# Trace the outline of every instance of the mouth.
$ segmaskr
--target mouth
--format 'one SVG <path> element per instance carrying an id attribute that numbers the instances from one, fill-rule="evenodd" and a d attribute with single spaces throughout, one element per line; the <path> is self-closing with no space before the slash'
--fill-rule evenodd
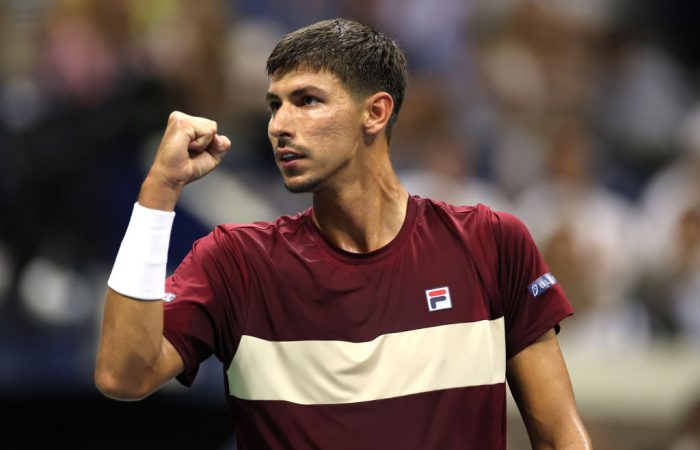
<path id="1" fill-rule="evenodd" d="M 304 155 L 296 151 L 292 150 L 288 148 L 279 148 L 277 151 L 277 159 L 281 164 L 282 166 L 287 167 L 293 166 L 295 162 L 306 157 Z"/>
<path id="2" fill-rule="evenodd" d="M 278 158 L 282 163 L 294 161 L 303 158 L 303 156 L 299 154 L 288 152 L 282 152 L 278 153 Z"/>

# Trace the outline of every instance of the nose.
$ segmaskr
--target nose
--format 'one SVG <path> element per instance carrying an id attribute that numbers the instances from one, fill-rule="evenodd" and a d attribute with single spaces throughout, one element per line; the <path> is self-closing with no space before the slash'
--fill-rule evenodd
<path id="1" fill-rule="evenodd" d="M 292 137 L 293 133 L 292 134 L 290 108 L 284 104 L 282 104 L 272 113 L 268 126 L 268 132 L 271 138 L 278 139 L 282 137 Z"/>

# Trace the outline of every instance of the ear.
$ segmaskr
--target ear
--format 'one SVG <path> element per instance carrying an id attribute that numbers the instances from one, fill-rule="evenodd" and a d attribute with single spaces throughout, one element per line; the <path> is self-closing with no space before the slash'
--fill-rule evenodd
<path id="1" fill-rule="evenodd" d="M 365 102 L 365 115 L 364 128 L 365 132 L 371 135 L 376 135 L 384 131 L 393 111 L 394 105 L 393 99 L 389 93 L 381 91 L 383 92 L 378 92 L 368 97 Z"/>

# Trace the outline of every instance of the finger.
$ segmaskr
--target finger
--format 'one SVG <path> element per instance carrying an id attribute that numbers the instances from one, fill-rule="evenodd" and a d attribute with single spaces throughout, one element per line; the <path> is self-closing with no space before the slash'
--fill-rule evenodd
<path id="1" fill-rule="evenodd" d="M 230 148 L 231 144 L 229 138 L 224 135 L 218 135 L 217 133 L 214 137 L 207 151 L 216 159 L 220 161 Z"/>
<path id="2" fill-rule="evenodd" d="M 209 135 L 213 137 L 218 131 L 218 127 L 217 122 L 212 120 L 200 117 L 191 117 L 192 126 L 196 136 L 200 136 Z"/>
<path id="3" fill-rule="evenodd" d="M 206 134 L 202 135 L 195 136 L 194 140 L 191 140 L 188 146 L 188 150 L 201 151 L 207 149 L 212 142 L 215 134 Z"/>
<path id="4" fill-rule="evenodd" d="M 215 134 L 210 145 L 210 148 L 217 151 L 227 149 L 230 145 L 230 140 L 224 135 Z"/>
<path id="5" fill-rule="evenodd" d="M 217 125 L 214 121 L 204 118 L 188 115 L 179 111 L 175 111 L 170 114 L 164 136 L 164 140 L 171 141 L 180 145 L 185 145 L 190 150 L 202 151 L 209 145 L 217 129 Z"/>
<path id="6" fill-rule="evenodd" d="M 188 147 L 190 150 L 203 151 L 210 145 L 217 132 L 218 127 L 216 122 L 205 118 L 189 116 L 189 121 L 191 128 L 191 141 Z"/>

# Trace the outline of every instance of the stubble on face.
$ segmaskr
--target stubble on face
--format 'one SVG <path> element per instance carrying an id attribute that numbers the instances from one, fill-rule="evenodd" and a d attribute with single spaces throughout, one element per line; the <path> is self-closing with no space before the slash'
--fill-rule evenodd
<path id="1" fill-rule="evenodd" d="M 314 191 L 320 184 L 320 179 L 315 178 L 311 178 L 299 183 L 291 183 L 287 181 L 283 181 L 286 188 L 288 192 L 297 194 L 300 193 L 310 193 Z"/>
<path id="2" fill-rule="evenodd" d="M 307 179 L 296 182 L 284 175 L 284 169 L 279 169 L 282 174 L 282 181 L 286 189 L 291 193 L 306 193 L 311 192 L 321 183 L 321 179 L 315 177 L 311 177 Z M 285 147 L 296 151 L 303 155 L 309 155 L 309 151 L 307 148 L 291 143 L 287 137 L 280 137 L 277 143 L 277 147 Z"/>

